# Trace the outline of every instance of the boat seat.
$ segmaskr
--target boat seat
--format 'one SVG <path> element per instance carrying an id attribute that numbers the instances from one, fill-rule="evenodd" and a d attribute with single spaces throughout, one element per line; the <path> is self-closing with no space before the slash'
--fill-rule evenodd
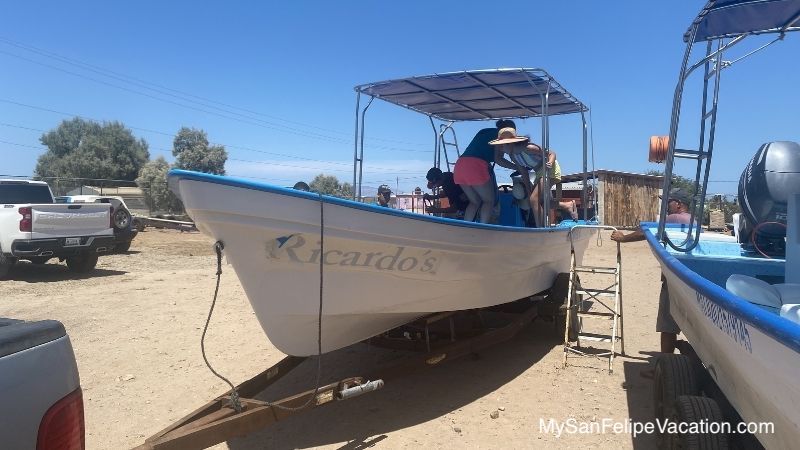
<path id="1" fill-rule="evenodd" d="M 800 284 L 788 283 L 771 285 L 762 280 L 750 276 L 738 274 L 733 274 L 728 279 L 725 286 L 728 291 L 754 304 L 766 307 L 777 312 L 783 312 L 782 307 L 785 305 L 791 305 L 800 304 Z M 797 315 L 800 311 L 798 311 L 794 314 Z"/>
<path id="2" fill-rule="evenodd" d="M 796 323 L 800 324 L 800 304 L 784 304 L 781 308 L 780 312 L 780 316 L 785 318 Z"/>

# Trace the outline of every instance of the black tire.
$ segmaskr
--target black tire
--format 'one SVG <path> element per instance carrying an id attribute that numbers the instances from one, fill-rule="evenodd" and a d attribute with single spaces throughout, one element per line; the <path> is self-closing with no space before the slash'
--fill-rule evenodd
<path id="1" fill-rule="evenodd" d="M 132 220 L 133 227 L 139 232 L 143 232 L 144 231 L 146 227 L 144 223 L 141 219 L 137 217 L 133 217 Z"/>
<path id="2" fill-rule="evenodd" d="M 672 410 L 679 396 L 692 396 L 700 394 L 691 359 L 685 355 L 675 354 L 663 354 L 658 357 L 655 367 L 653 389 L 655 419 L 665 419 L 675 414 Z"/>
<path id="3" fill-rule="evenodd" d="M 127 242 L 116 244 L 114 248 L 114 252 L 117 253 L 124 253 L 128 251 L 130 247 L 131 243 L 131 241 L 127 241 Z"/>
<path id="4" fill-rule="evenodd" d="M 567 299 L 569 292 L 569 283 L 570 273 L 559 273 L 555 279 L 547 297 L 549 301 L 551 301 L 559 305 L 566 304 Z"/>
<path id="5" fill-rule="evenodd" d="M 125 208 L 120 208 L 115 210 L 113 214 L 113 220 L 114 228 L 120 230 L 124 230 L 128 229 L 131 223 L 132 216 Z"/>
<path id="6" fill-rule="evenodd" d="M 723 429 L 724 418 L 717 402 L 710 398 L 697 396 L 678 396 L 672 408 L 673 414 L 669 419 L 676 424 L 686 424 L 684 427 L 706 421 L 709 426 L 714 423 L 721 424 L 716 426 L 711 426 L 711 431 L 718 431 L 713 428 Z M 662 436 L 662 448 L 668 449 L 709 450 L 724 450 L 729 448 L 729 442 L 727 434 L 719 432 L 714 433 L 710 432 L 686 433 L 673 433 Z"/>
<path id="7" fill-rule="evenodd" d="M 5 279 L 7 276 L 9 272 L 12 265 L 12 264 L 9 263 L 4 261 L 0 261 L 0 280 Z"/>
<path id="8" fill-rule="evenodd" d="M 573 342 L 577 341 L 582 325 L 581 318 L 579 317 L 577 308 L 572 308 L 570 312 L 570 328 L 568 336 L 569 341 Z M 562 306 L 560 313 L 555 316 L 555 326 L 557 337 L 563 339 L 564 334 L 564 330 L 566 326 L 566 308 Z"/>
<path id="9" fill-rule="evenodd" d="M 94 254 L 89 254 L 85 255 L 66 257 L 66 263 L 70 271 L 76 273 L 86 273 L 92 271 L 95 267 L 98 261 L 98 255 Z"/>

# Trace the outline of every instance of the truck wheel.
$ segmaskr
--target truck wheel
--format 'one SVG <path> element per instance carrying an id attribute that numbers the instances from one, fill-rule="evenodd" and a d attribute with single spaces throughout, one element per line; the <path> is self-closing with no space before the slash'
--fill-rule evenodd
<path id="1" fill-rule="evenodd" d="M 707 397 L 693 396 L 679 396 L 672 409 L 674 413 L 670 418 L 672 423 L 681 424 L 690 431 L 692 426 L 704 422 L 708 428 L 703 432 L 671 433 L 663 437 L 662 448 L 671 449 L 697 449 L 720 450 L 729 448 L 728 435 L 719 431 L 723 428 L 722 424 L 726 422 L 716 401 Z"/>
<path id="2" fill-rule="evenodd" d="M 94 254 L 85 254 L 87 255 L 74 256 L 66 258 L 66 263 L 70 271 L 77 273 L 86 273 L 94 269 L 98 261 L 98 255 Z"/>
<path id="3" fill-rule="evenodd" d="M 658 357 L 654 372 L 654 382 L 653 387 L 655 415 L 656 419 L 664 419 L 673 416 L 672 409 L 679 396 L 691 396 L 699 394 L 699 390 L 694 371 L 689 357 L 678 354 L 665 354 Z"/>
<path id="4" fill-rule="evenodd" d="M 132 222 L 133 226 L 138 232 L 142 232 L 144 231 L 146 227 L 144 223 L 140 218 L 136 217 L 132 217 Z"/>
<path id="5" fill-rule="evenodd" d="M 115 245 L 114 250 L 115 253 L 124 253 L 128 251 L 130 247 L 132 241 L 128 241 L 123 243 L 117 244 Z"/>
<path id="6" fill-rule="evenodd" d="M 120 208 L 113 212 L 113 221 L 115 229 L 123 230 L 127 229 L 130 225 L 131 221 L 131 215 L 125 208 Z"/>

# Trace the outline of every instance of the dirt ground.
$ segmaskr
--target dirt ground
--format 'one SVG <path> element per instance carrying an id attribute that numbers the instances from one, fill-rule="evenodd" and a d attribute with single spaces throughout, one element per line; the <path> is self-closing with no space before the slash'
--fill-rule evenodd
<path id="1" fill-rule="evenodd" d="M 509 342 L 481 352 L 477 358 L 464 358 L 430 369 L 418 371 L 373 393 L 302 413 L 256 433 L 213 447 L 240 450 L 271 448 L 547 448 L 653 448 L 653 436 L 607 431 L 560 435 L 540 428 L 542 421 L 574 419 L 577 425 L 652 421 L 651 382 L 638 375 L 658 347 L 658 337 L 654 330 L 659 284 L 659 268 L 644 241 L 623 245 L 623 288 L 626 357 L 617 358 L 613 375 L 606 372 L 605 361 L 583 359 L 562 370 L 562 339 L 554 331 L 553 324 L 537 320 Z M 65 324 L 75 349 L 84 393 L 87 449 L 128 449 L 227 390 L 227 386 L 210 372 L 201 357 L 200 340 L 214 290 L 216 265 L 211 240 L 200 234 L 150 229 L 138 235 L 128 254 L 101 257 L 97 270 L 89 276 L 76 276 L 54 261 L 40 267 L 22 262 L 13 269 L 8 280 L 0 282 L 0 316 L 29 320 L 56 319 Z M 207 354 L 215 369 L 237 385 L 280 360 L 284 356 L 271 346 L 260 328 L 231 266 L 224 266 L 220 293 L 206 340 Z M 360 344 L 323 356 L 323 381 L 364 374 L 384 355 L 375 348 Z M 314 387 L 316 362 L 308 359 L 289 376 L 257 397 L 269 401 Z M 605 233 L 601 248 L 593 240 L 586 255 L 591 264 L 612 265 L 616 246 Z"/>

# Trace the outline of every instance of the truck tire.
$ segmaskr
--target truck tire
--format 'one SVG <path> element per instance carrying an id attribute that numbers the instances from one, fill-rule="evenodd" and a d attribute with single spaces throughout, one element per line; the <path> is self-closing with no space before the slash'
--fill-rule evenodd
<path id="1" fill-rule="evenodd" d="M 89 272 L 94 269 L 98 261 L 98 255 L 94 254 L 84 254 L 86 255 L 74 256 L 66 258 L 66 263 L 70 271 L 76 273 L 85 273 Z"/>
<path id="2" fill-rule="evenodd" d="M 125 253 L 129 250 L 131 243 L 131 241 L 127 241 L 127 242 L 116 244 L 114 248 L 114 252 L 117 253 Z"/>
<path id="3" fill-rule="evenodd" d="M 2 247 L 0 245 L 0 279 L 5 279 L 7 276 L 11 268 L 16 262 L 16 258 L 6 256 L 2 251 Z"/>
<path id="4" fill-rule="evenodd" d="M 672 409 L 674 413 L 669 419 L 674 423 L 679 424 L 683 423 L 690 424 L 696 424 L 701 422 L 722 424 L 726 422 L 716 401 L 707 397 L 693 396 L 679 396 Z M 719 432 L 713 433 L 709 432 L 703 433 L 675 433 L 664 436 L 662 448 L 671 449 L 695 449 L 722 450 L 730 448 L 727 434 Z"/>
<path id="5" fill-rule="evenodd" d="M 673 407 L 679 396 L 694 396 L 699 394 L 699 389 L 691 359 L 685 355 L 677 354 L 663 354 L 658 357 L 654 372 L 653 392 L 655 415 L 656 419 L 664 419 L 674 415 Z"/>
<path id="6" fill-rule="evenodd" d="M 9 272 L 11 267 L 11 266 L 12 265 L 4 260 L 0 260 L 0 280 L 5 279 Z"/>
<path id="7" fill-rule="evenodd" d="M 130 213 L 124 208 L 120 208 L 115 210 L 113 214 L 113 222 L 115 229 L 122 230 L 126 230 L 130 225 L 132 217 Z"/>
<path id="8" fill-rule="evenodd" d="M 134 228 L 140 233 L 144 231 L 146 227 L 144 221 L 140 218 L 136 217 L 132 217 L 132 223 Z"/>

